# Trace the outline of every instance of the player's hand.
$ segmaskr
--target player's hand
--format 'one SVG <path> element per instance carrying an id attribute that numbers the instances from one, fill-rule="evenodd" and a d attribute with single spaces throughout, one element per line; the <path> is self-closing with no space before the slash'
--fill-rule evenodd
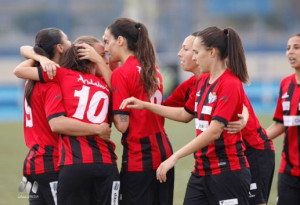
<path id="1" fill-rule="evenodd" d="M 144 109 L 144 103 L 146 103 L 133 97 L 129 97 L 131 98 L 128 98 L 124 100 L 123 101 L 119 108 L 119 109 L 123 109 L 128 108 L 135 109 L 139 110 Z"/>
<path id="2" fill-rule="evenodd" d="M 48 76 L 48 78 L 52 80 L 56 74 L 57 67 L 59 67 L 59 65 L 53 61 L 45 57 L 39 60 L 41 66 L 44 72 L 46 72 Z"/>
<path id="3" fill-rule="evenodd" d="M 98 136 L 102 138 L 104 140 L 110 140 L 111 130 L 111 129 L 108 123 L 103 123 L 99 125 L 99 132 Z"/>
<path id="4" fill-rule="evenodd" d="M 245 127 L 247 123 L 244 119 L 243 115 L 242 114 L 238 114 L 239 120 L 237 121 L 232 121 L 228 123 L 227 127 L 225 127 L 225 130 L 227 130 L 228 134 L 234 134 L 239 132 Z"/>
<path id="5" fill-rule="evenodd" d="M 74 45 L 77 47 L 77 53 L 79 57 L 80 60 L 90 60 L 90 61 L 95 63 L 99 62 L 104 61 L 103 57 L 99 55 L 93 47 L 88 44 L 84 43 L 80 43 L 82 44 L 78 44 Z"/>
<path id="6" fill-rule="evenodd" d="M 158 181 L 159 179 L 160 183 L 166 182 L 167 178 L 166 175 L 169 170 L 174 167 L 177 161 L 177 157 L 176 159 L 175 155 L 172 155 L 172 156 L 168 158 L 168 159 L 161 163 L 156 172 L 156 177 Z"/>

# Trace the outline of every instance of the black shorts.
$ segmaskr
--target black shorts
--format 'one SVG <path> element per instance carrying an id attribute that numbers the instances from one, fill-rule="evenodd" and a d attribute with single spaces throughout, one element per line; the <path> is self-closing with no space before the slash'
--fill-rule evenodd
<path id="1" fill-rule="evenodd" d="M 79 164 L 64 166 L 62 166 L 60 172 L 58 180 L 58 205 L 81 205 L 85 204 L 102 205 L 118 205 L 119 201 L 119 187 L 120 189 L 119 173 L 117 168 L 115 165 L 101 164 Z"/>
<path id="2" fill-rule="evenodd" d="M 216 175 L 200 176 L 195 176 L 193 173 L 191 176 L 188 183 L 184 201 L 184 205 L 220 205 L 224 204 L 229 205 L 249 205 L 248 199 L 251 177 L 249 169 L 243 169 L 241 170 L 224 172 L 220 174 Z"/>
<path id="3" fill-rule="evenodd" d="M 32 205 L 56 205 L 57 203 L 57 187 L 58 173 L 49 173 L 45 174 L 31 175 L 26 175 L 23 179 L 20 186 L 21 192 L 27 192 L 29 195 L 29 204 Z"/>
<path id="4" fill-rule="evenodd" d="M 274 151 L 270 150 L 256 150 L 250 149 L 245 152 L 245 154 L 247 157 L 250 166 L 251 178 L 251 182 L 249 196 L 249 200 L 250 204 L 254 205 L 259 204 L 266 204 L 268 201 L 269 196 L 271 188 L 275 165 L 275 155 Z"/>
<path id="5" fill-rule="evenodd" d="M 299 205 L 300 203 L 300 177 L 288 175 L 289 174 L 283 174 L 279 173 L 278 180 L 278 200 L 277 205 Z"/>
<path id="6" fill-rule="evenodd" d="M 174 178 L 174 169 L 171 169 L 167 174 L 167 181 L 164 183 L 160 183 L 156 178 L 156 170 L 151 171 L 137 172 L 121 172 L 120 176 L 121 178 L 121 195 L 120 204 L 123 205 L 173 205 Z"/>

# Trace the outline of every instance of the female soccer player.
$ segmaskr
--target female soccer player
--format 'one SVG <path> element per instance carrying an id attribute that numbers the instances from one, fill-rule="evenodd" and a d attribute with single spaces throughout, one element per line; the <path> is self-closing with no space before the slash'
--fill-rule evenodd
<path id="1" fill-rule="evenodd" d="M 210 72 L 210 74 L 203 74 L 199 79 L 184 108 L 173 108 L 160 106 L 132 98 L 127 99 L 121 104 L 120 109 L 127 108 L 141 109 L 145 108 L 163 116 L 174 120 L 187 122 L 195 116 L 195 123 L 198 136 L 188 144 L 176 152 L 169 158 L 161 164 L 157 171 L 157 179 L 163 183 L 167 178 L 166 173 L 174 166 L 179 159 L 195 152 L 195 167 L 188 184 L 184 204 L 249 204 L 248 199 L 248 194 L 250 186 L 250 175 L 248 163 L 243 151 L 241 133 L 233 134 L 229 134 L 224 128 L 230 121 L 234 121 L 238 119 L 238 113 L 241 113 L 244 100 L 244 91 L 242 86 L 242 82 L 247 82 L 248 76 L 243 47 L 240 39 L 238 35 L 234 30 L 230 28 L 222 30 L 216 27 L 210 27 L 198 33 L 193 45 L 193 49 L 194 53 L 193 58 L 199 66 L 202 73 Z"/>
<path id="2" fill-rule="evenodd" d="M 288 39 L 286 55 L 290 63 L 291 67 L 295 69 L 295 73 L 285 78 L 281 82 L 277 105 L 274 116 L 274 122 L 271 126 L 267 128 L 267 133 L 270 139 L 273 139 L 284 133 L 284 143 L 283 147 L 281 165 L 280 165 L 278 181 L 278 205 L 289 204 L 293 205 L 300 204 L 300 131 L 300 86 L 300 34 L 296 34 Z"/>
<path id="3" fill-rule="evenodd" d="M 23 171 L 24 177 L 22 182 L 23 186 L 31 187 L 29 198 L 30 204 L 56 204 L 56 188 L 58 177 L 58 134 L 53 132 L 71 135 L 84 135 L 105 134 L 108 130 L 108 138 L 110 131 L 108 125 L 105 126 L 86 123 L 70 118 L 65 117 L 65 111 L 62 100 L 62 94 L 59 86 L 54 83 L 43 84 L 39 82 L 28 80 L 25 87 L 24 108 L 24 134 L 26 145 L 30 149 L 24 162 L 24 166 Z M 55 28 L 48 28 L 39 31 L 36 37 L 34 51 L 41 55 L 37 55 L 44 64 L 50 63 L 47 57 L 58 63 L 62 54 L 71 44 L 68 40 L 66 35 L 60 30 Z M 36 63 L 32 60 L 28 60 L 24 63 Z"/>
<path id="4" fill-rule="evenodd" d="M 243 115 L 239 115 L 240 121 L 229 122 L 227 127 L 225 129 L 229 133 L 239 132 L 243 127 L 242 134 L 243 142 L 246 148 L 245 154 L 250 165 L 251 177 L 251 182 L 249 196 L 250 204 L 256 205 L 257 204 L 267 204 L 272 182 L 275 164 L 275 156 L 273 143 L 268 138 L 265 131 L 261 126 L 258 120 L 247 96 L 245 94 L 245 102 L 243 103 L 247 108 L 249 116 L 247 121 L 245 121 Z M 184 41 L 178 55 L 180 59 L 183 70 L 194 73 L 194 75 L 177 87 L 173 93 L 165 101 L 164 105 L 174 107 L 184 107 L 185 103 L 189 98 L 190 90 L 197 81 L 196 80 L 201 74 L 198 65 L 192 59 L 193 52 L 192 48 L 193 42 L 196 37 L 197 32 L 187 37 Z"/>
<path id="5" fill-rule="evenodd" d="M 60 156 L 59 163 L 61 167 L 58 182 L 58 204 L 105 204 L 118 203 L 119 177 L 118 171 L 116 165 L 116 156 L 114 152 L 115 146 L 112 141 L 107 141 L 95 136 L 85 136 L 75 137 L 71 135 L 65 135 L 60 138 L 59 146 L 60 150 Z M 61 88 L 67 116 L 89 123 L 96 124 L 100 124 L 108 121 L 108 110 L 110 98 L 110 91 L 107 85 L 102 78 L 94 76 L 96 72 L 96 64 L 92 63 L 88 60 L 79 60 L 77 53 L 78 48 L 72 45 L 63 55 L 59 64 L 63 66 L 56 70 L 56 74 L 52 80 L 39 68 L 22 65 L 16 68 L 15 73 L 18 77 L 41 81 L 42 82 L 55 82 L 59 84 Z M 92 42 L 91 46 L 98 44 L 102 45 L 98 39 L 88 37 L 92 41 L 81 40 L 86 43 Z M 101 64 L 106 65 L 104 58 Z"/>
<path id="6" fill-rule="evenodd" d="M 168 179 L 165 184 L 160 184 L 156 179 L 156 170 L 161 162 L 168 158 L 172 153 L 171 145 L 164 129 L 164 119 L 161 117 L 146 110 L 130 110 L 128 109 L 120 110 L 119 107 L 123 100 L 131 96 L 135 97 L 142 100 L 158 104 L 162 104 L 163 88 L 162 78 L 155 64 L 155 52 L 152 44 L 148 36 L 147 28 L 142 24 L 126 18 L 118 19 L 106 29 L 104 36 L 105 48 L 109 55 L 112 62 L 117 62 L 121 61 L 124 64 L 114 70 L 112 76 L 111 81 L 113 93 L 113 106 L 114 122 L 116 127 L 123 135 L 122 139 L 123 151 L 122 166 L 120 175 L 121 179 L 121 191 L 122 197 L 121 204 L 131 205 L 150 204 L 148 205 L 161 204 L 169 205 L 173 204 L 173 196 L 174 176 L 173 169 L 168 174 Z"/>

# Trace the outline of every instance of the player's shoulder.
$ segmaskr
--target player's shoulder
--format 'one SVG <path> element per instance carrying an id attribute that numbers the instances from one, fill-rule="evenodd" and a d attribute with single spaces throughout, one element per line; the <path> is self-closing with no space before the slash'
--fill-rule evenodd
<path id="1" fill-rule="evenodd" d="M 292 74 L 288 76 L 287 76 L 283 79 L 281 81 L 280 85 L 282 86 L 286 84 L 290 84 L 291 80 L 292 82 L 295 77 L 295 73 L 293 74 Z"/>

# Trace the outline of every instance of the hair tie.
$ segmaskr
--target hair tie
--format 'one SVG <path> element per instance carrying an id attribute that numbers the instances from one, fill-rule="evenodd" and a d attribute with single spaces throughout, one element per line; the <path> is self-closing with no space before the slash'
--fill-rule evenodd
<path id="1" fill-rule="evenodd" d="M 224 29 L 223 31 L 226 36 L 228 36 L 229 32 L 228 29 Z"/>
<path id="2" fill-rule="evenodd" d="M 140 30 L 141 28 L 141 23 L 136 23 L 135 26 L 136 29 Z"/>

